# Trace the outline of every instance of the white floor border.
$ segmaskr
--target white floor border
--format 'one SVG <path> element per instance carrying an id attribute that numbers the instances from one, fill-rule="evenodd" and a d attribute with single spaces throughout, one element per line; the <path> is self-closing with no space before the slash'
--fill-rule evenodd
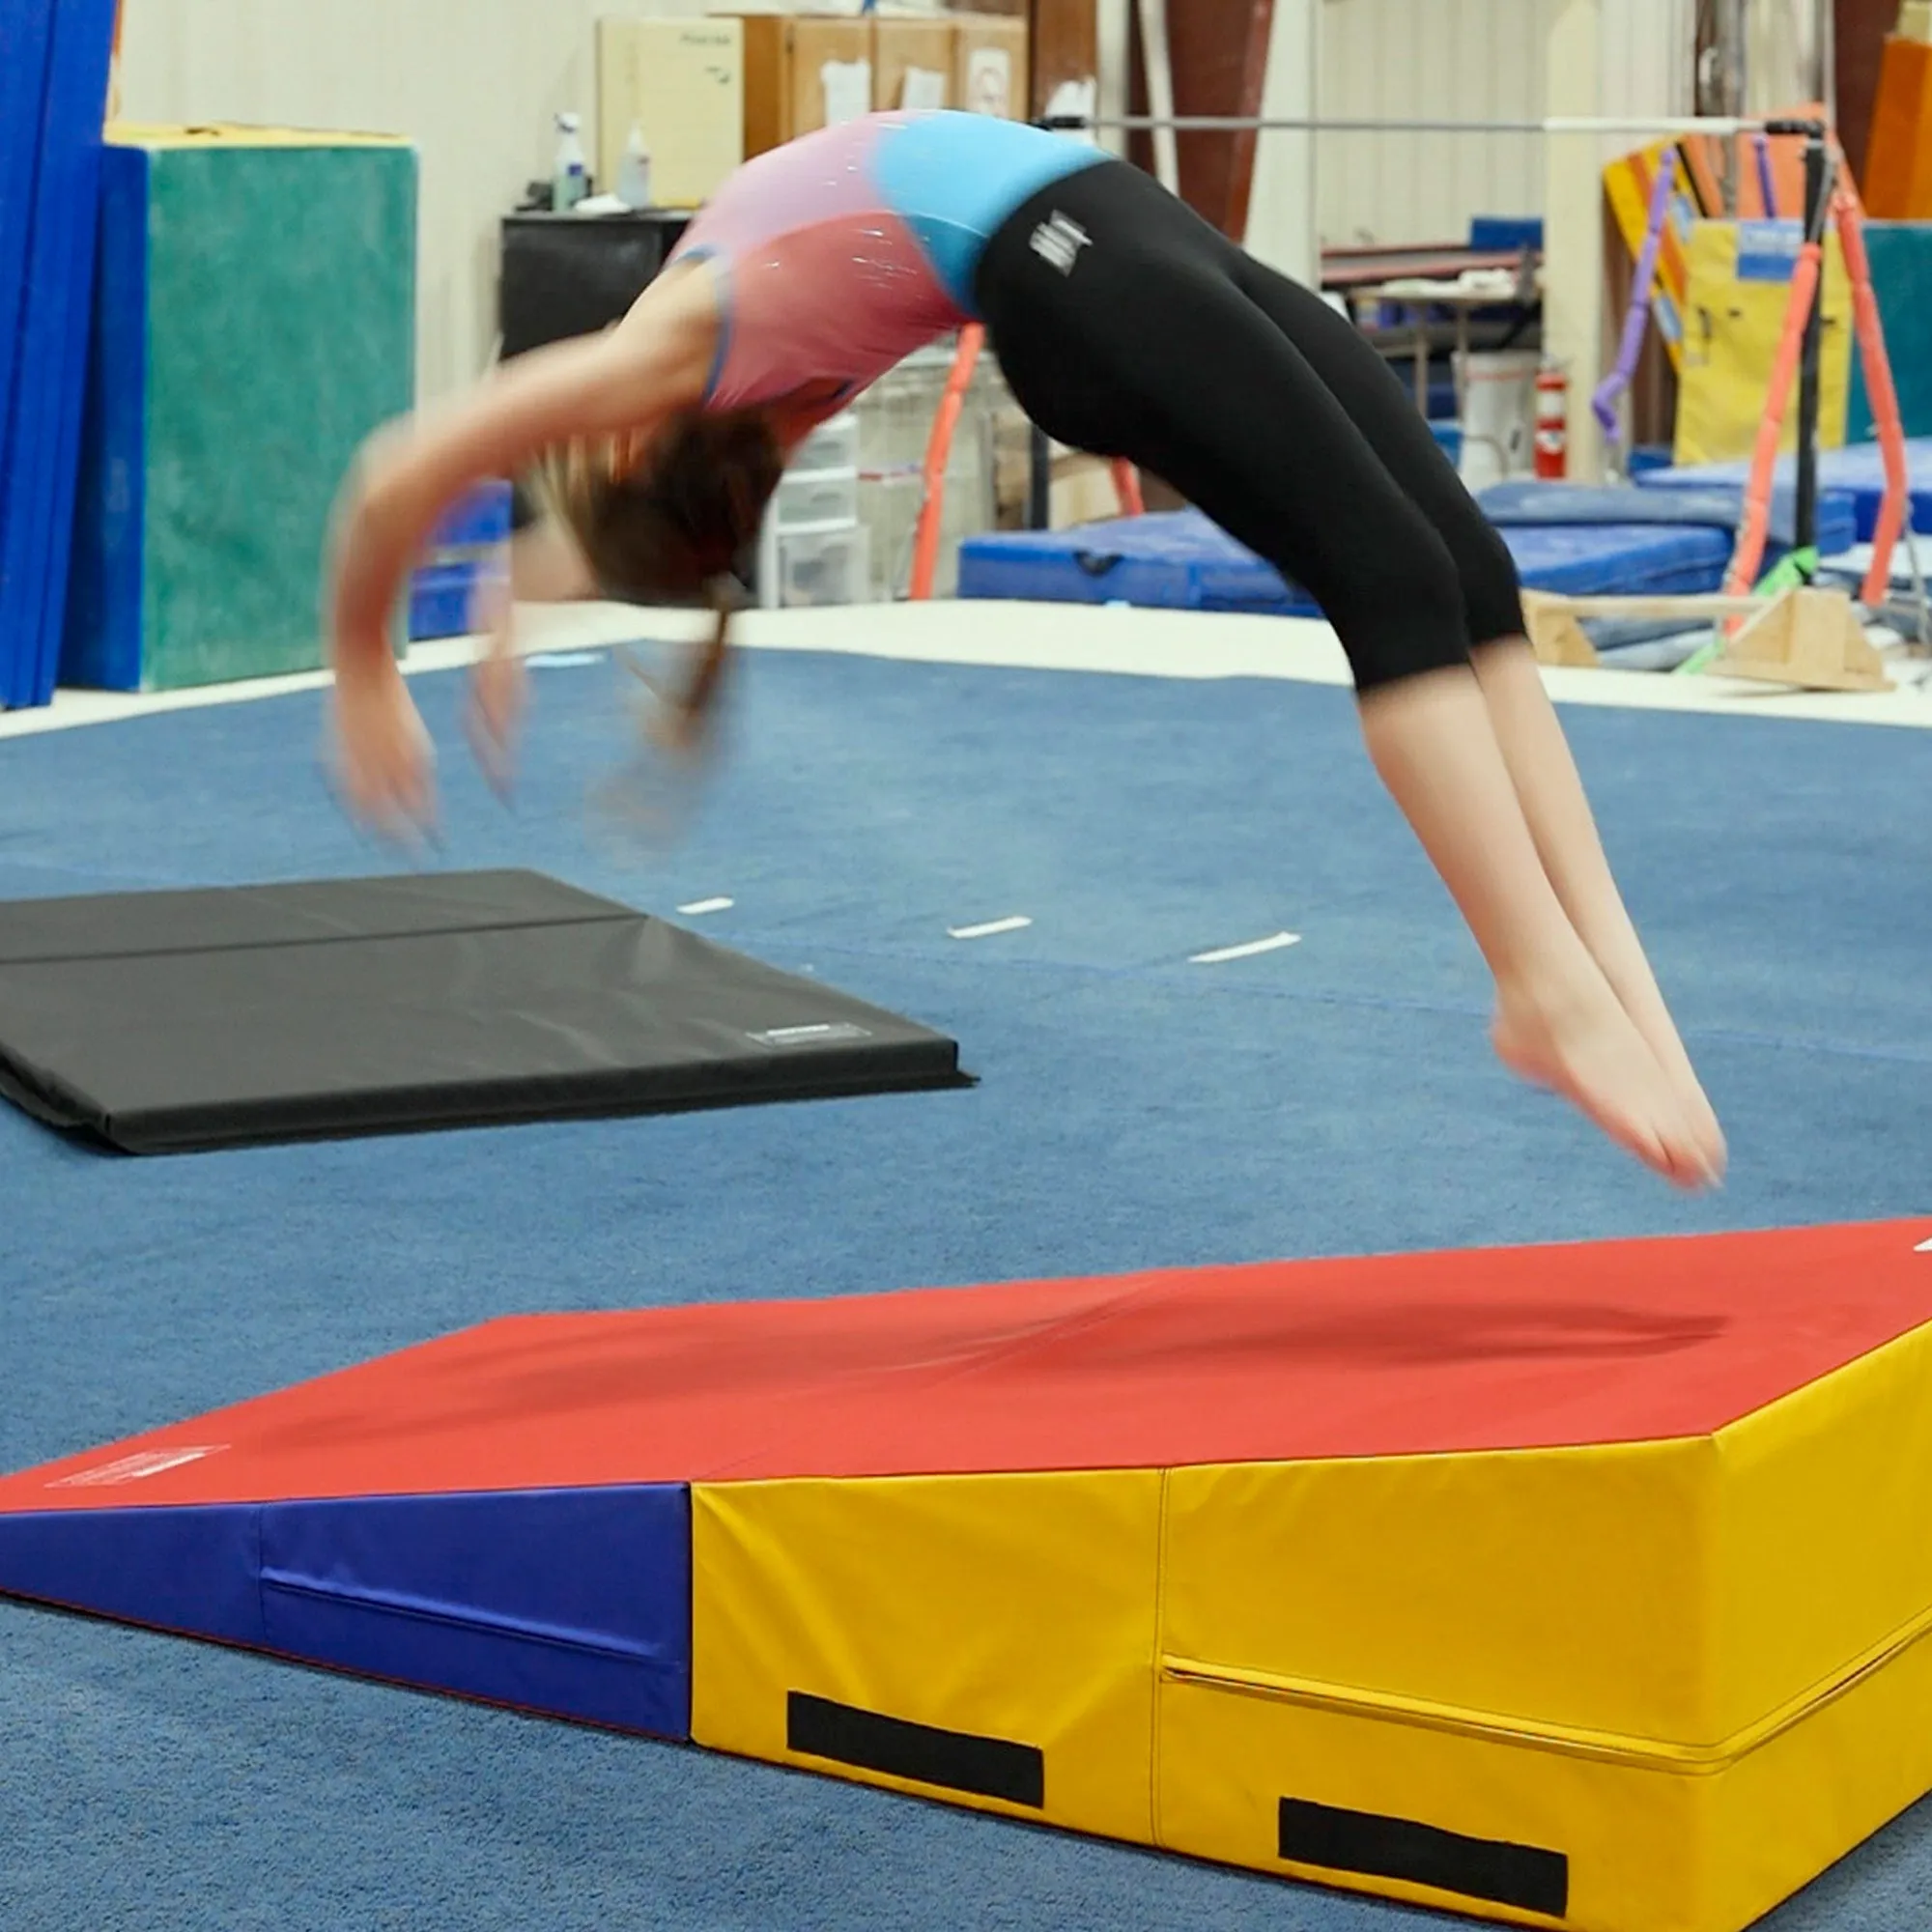
<path id="1" fill-rule="evenodd" d="M 752 648 L 841 653 L 908 661 L 1200 679 L 1253 677 L 1346 686 L 1349 671 L 1332 630 L 1319 620 L 1104 607 L 945 601 L 745 614 L 739 639 Z M 1892 659 L 1900 688 L 1882 694 L 1804 694 L 1740 680 L 1607 669 L 1549 669 L 1545 680 L 1558 703 L 1917 727 L 1932 726 L 1932 692 L 1924 660 Z M 0 713 L 0 739 L 210 705 L 241 702 L 327 686 L 327 673 L 316 672 L 162 694 L 133 695 L 62 691 L 51 707 Z M 531 655 L 598 648 L 642 637 L 671 639 L 696 637 L 705 620 L 694 613 L 605 605 L 529 609 L 520 613 L 523 642 Z M 412 674 L 460 667 L 474 658 L 474 640 L 459 639 L 413 646 L 405 668 Z"/>

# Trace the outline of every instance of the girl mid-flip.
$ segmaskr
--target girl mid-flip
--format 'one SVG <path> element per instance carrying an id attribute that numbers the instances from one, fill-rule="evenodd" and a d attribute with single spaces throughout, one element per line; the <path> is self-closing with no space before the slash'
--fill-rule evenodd
<path id="1" fill-rule="evenodd" d="M 460 402 L 375 439 L 346 492 L 331 599 L 338 773 L 352 809 L 382 827 L 424 822 L 431 813 L 428 743 L 388 644 L 388 613 L 441 510 L 477 480 L 533 473 L 547 516 L 519 539 L 518 586 L 535 596 L 604 590 L 639 599 L 693 597 L 724 582 L 754 535 L 791 448 L 903 356 L 966 321 L 982 321 L 1012 394 L 1060 442 L 1144 466 L 1317 598 L 1349 655 L 1370 756 L 1458 904 L 1496 981 L 1494 1045 L 1512 1069 L 1567 1096 L 1619 1143 L 1684 1186 L 1720 1179 L 1725 1146 L 1611 876 L 1577 773 L 1526 643 L 1514 565 L 1393 375 L 1345 319 L 1224 239 L 1141 171 L 1065 137 L 982 116 L 937 113 L 871 115 L 769 152 L 733 174 L 693 223 L 666 270 L 612 330 L 515 358 Z M 678 736 L 699 736 L 717 696 L 727 651 L 724 599 L 718 624 L 668 711 Z M 479 668 L 485 755 L 506 757 L 518 687 L 500 654 Z"/>

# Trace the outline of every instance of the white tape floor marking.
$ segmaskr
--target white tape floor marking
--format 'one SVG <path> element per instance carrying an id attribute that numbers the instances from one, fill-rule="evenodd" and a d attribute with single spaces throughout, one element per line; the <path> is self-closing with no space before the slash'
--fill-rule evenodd
<path id="1" fill-rule="evenodd" d="M 1280 932 L 1267 938 L 1192 955 L 1189 964 L 1219 964 L 1250 957 L 1294 946 L 1301 942 L 1301 934 Z"/>
<path id="2" fill-rule="evenodd" d="M 974 925 L 948 928 L 950 938 L 957 940 L 974 940 L 991 937 L 1027 928 L 1034 923 L 1029 916 L 1015 916 Z"/>
<path id="3" fill-rule="evenodd" d="M 696 901 L 679 906 L 676 911 L 683 917 L 696 917 L 731 909 L 735 902 L 731 897 L 720 896 Z"/>

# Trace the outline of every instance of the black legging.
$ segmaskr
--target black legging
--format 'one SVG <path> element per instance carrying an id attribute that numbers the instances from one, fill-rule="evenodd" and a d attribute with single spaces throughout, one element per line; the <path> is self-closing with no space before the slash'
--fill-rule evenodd
<path id="1" fill-rule="evenodd" d="M 1394 375 L 1344 316 L 1237 248 L 1136 167 L 1105 161 L 1052 185 L 1000 227 L 983 253 L 975 290 L 994 352 L 1018 402 L 1046 434 L 1072 447 L 1131 460 L 1166 481 L 1230 533 L 1308 590 L 1336 628 L 1360 691 L 1466 661 L 1471 647 L 1521 634 L 1523 623 L 1515 563 Z"/>

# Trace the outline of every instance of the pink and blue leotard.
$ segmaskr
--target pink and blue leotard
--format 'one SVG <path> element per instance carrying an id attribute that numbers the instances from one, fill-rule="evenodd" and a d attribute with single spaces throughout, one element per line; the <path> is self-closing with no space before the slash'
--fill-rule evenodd
<path id="1" fill-rule="evenodd" d="M 1013 213 L 1054 182 L 1106 158 L 1092 146 L 1019 123 L 964 112 L 878 113 L 812 133 L 756 157 L 734 173 L 695 218 L 671 260 L 711 262 L 718 280 L 724 325 L 706 399 L 711 409 L 753 408 L 822 389 L 828 409 L 865 388 L 910 353 L 976 317 L 973 279 L 987 241 Z"/>

